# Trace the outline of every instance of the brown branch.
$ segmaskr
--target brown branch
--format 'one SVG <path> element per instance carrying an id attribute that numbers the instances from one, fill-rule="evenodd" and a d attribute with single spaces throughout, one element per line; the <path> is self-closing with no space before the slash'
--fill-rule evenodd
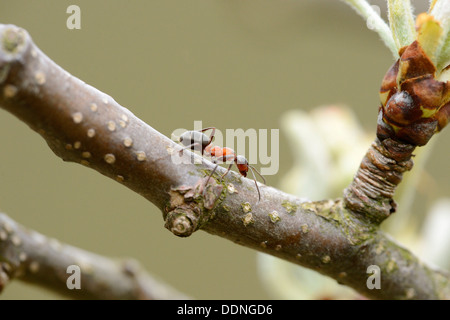
<path id="1" fill-rule="evenodd" d="M 220 183 L 215 175 L 208 185 L 206 192 L 202 191 L 205 179 L 214 165 L 205 159 L 202 166 L 188 163 L 176 164 L 170 157 L 179 146 L 143 122 L 108 96 L 68 74 L 41 52 L 33 43 L 25 31 L 13 26 L 0 26 L 1 49 L 0 54 L 0 105 L 26 123 L 43 137 L 55 153 L 65 160 L 83 164 L 121 183 L 148 199 L 163 211 L 167 228 L 177 235 L 186 236 L 199 229 L 218 235 L 240 244 L 318 271 L 372 298 L 450 298 L 450 275 L 429 268 L 378 230 L 377 226 L 353 211 L 345 209 L 342 200 L 305 203 L 297 198 L 267 186 L 260 186 L 262 200 L 258 203 L 258 196 L 252 181 L 231 173 Z M 381 290 L 369 290 L 366 285 L 367 269 L 371 265 L 378 265 L 381 270 Z M 224 169 L 219 167 L 218 172 L 223 173 Z"/>
<path id="2" fill-rule="evenodd" d="M 344 191 L 344 200 L 347 208 L 360 215 L 362 219 L 366 220 L 371 223 L 379 224 L 396 211 L 396 205 L 393 198 L 396 188 L 402 179 L 403 173 L 412 169 L 414 163 L 411 159 L 415 146 L 408 144 L 397 142 L 389 138 L 381 141 L 377 138 L 371 146 L 363 159 L 354 179 L 348 188 Z"/>
<path id="3" fill-rule="evenodd" d="M 61 243 L 55 239 L 51 239 L 35 231 L 26 229 L 4 214 L 0 213 L 0 293 L 9 280 L 16 278 L 26 282 L 44 287 L 71 298 L 86 299 L 187 299 L 185 295 L 178 292 L 167 285 L 154 279 L 143 270 L 136 261 L 129 259 L 111 259 L 85 251 L 81 249 Z M 74 265 L 80 268 L 80 289 L 68 289 L 67 281 L 71 274 L 67 272 L 67 268 Z"/>

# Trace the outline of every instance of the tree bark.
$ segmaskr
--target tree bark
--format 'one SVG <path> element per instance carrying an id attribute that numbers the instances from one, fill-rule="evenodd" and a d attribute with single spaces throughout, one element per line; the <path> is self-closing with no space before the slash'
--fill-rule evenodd
<path id="1" fill-rule="evenodd" d="M 140 194 L 161 209 L 168 229 L 178 236 L 188 236 L 198 229 L 229 239 L 234 242 L 278 257 L 315 270 L 353 288 L 367 297 L 378 299 L 450 299 L 450 278 L 448 273 L 431 269 L 379 230 L 380 220 L 372 213 L 365 215 L 361 211 L 346 207 L 342 199 L 313 202 L 303 202 L 298 198 L 268 186 L 261 185 L 261 202 L 252 181 L 230 172 L 221 182 L 218 177 L 226 170 L 219 168 L 204 191 L 204 182 L 214 165 L 197 155 L 193 156 L 200 164 L 184 161 L 179 164 L 181 147 L 146 124 L 107 95 L 75 78 L 58 66 L 36 47 L 24 30 L 11 25 L 1 25 L 0 30 L 0 105 L 26 123 L 46 140 L 53 152 L 64 160 L 79 163 L 113 179 Z M 381 269 L 381 289 L 370 290 L 367 285 L 368 268 L 375 264 Z M 193 155 L 185 149 L 182 159 L 188 159 Z"/>
<path id="2" fill-rule="evenodd" d="M 141 300 L 170 299 L 188 299 L 186 295 L 176 291 L 166 284 L 155 279 L 144 271 L 134 259 L 111 259 L 62 243 L 55 239 L 49 238 L 35 231 L 26 229 L 4 214 L 0 212 L 0 293 L 10 280 L 17 279 L 49 289 L 69 298 L 82 299 L 137 299 Z M 73 285 L 76 281 L 68 278 L 75 272 L 67 267 L 74 266 L 79 267 L 79 288 L 69 288 L 67 282 Z"/>

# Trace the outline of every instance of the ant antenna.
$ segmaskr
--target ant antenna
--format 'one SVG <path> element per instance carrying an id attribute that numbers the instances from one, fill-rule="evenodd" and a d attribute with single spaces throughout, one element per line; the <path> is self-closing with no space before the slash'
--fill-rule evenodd
<path id="1" fill-rule="evenodd" d="M 263 180 L 264 184 L 266 184 L 266 180 L 262 174 L 254 167 L 250 165 L 248 166 L 257 173 L 262 180 Z"/>
<path id="2" fill-rule="evenodd" d="M 250 169 L 252 173 L 253 179 L 255 183 L 255 184 L 258 194 L 259 197 L 258 202 L 261 200 L 261 196 L 259 188 L 257 184 L 257 183 L 254 172 L 255 170 L 262 179 L 263 179 L 265 185 L 265 180 L 264 178 L 253 166 L 249 165 L 248 166 Z"/>

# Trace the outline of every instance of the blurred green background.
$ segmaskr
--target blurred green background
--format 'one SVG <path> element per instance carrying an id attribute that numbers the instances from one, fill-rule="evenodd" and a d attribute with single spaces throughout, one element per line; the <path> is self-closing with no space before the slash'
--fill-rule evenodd
<path id="1" fill-rule="evenodd" d="M 25 28 L 42 51 L 67 71 L 108 94 L 154 128 L 169 136 L 175 128 L 192 128 L 194 120 L 202 120 L 205 126 L 214 126 L 222 130 L 229 128 L 280 128 L 279 119 L 284 111 L 295 109 L 311 110 L 320 105 L 339 103 L 351 106 L 367 131 L 374 132 L 378 106 L 378 90 L 382 77 L 394 60 L 375 33 L 367 28 L 365 22 L 340 0 L 283 0 L 198 0 L 120 1 L 2 0 L 0 4 L 0 23 L 10 23 Z M 114 257 L 127 256 L 137 258 L 149 272 L 189 295 L 202 299 L 264 299 L 273 297 L 260 284 L 256 271 L 255 252 L 204 232 L 198 232 L 188 239 L 177 238 L 164 228 L 160 211 L 143 198 L 104 176 L 76 164 L 64 163 L 50 151 L 43 139 L 10 114 L 0 109 L 0 209 L 21 224 L 67 243 L 95 252 Z M 448 170 L 450 130 L 444 130 L 427 165 L 423 185 L 430 193 L 418 195 L 415 208 L 422 211 L 436 198 L 450 194 L 450 175 Z M 40 299 L 60 297 L 44 290 L 14 281 L 5 290 L 0 299 Z M 266 177 L 269 185 L 276 185 L 292 164 L 291 154 L 281 127 L 279 174 Z M 67 6 L 75 4 L 81 7 L 81 30 L 66 29 Z M 426 1 L 415 1 L 416 10 L 424 10 Z M 385 11 L 384 1 L 372 1 Z"/>

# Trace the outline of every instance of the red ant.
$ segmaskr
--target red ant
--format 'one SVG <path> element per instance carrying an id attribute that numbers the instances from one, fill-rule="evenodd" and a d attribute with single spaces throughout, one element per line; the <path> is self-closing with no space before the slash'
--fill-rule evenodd
<path id="1" fill-rule="evenodd" d="M 220 177 L 220 182 L 227 173 L 231 170 L 233 163 L 235 163 L 241 175 L 246 177 L 249 170 L 252 172 L 253 177 L 260 201 L 261 197 L 260 191 L 256 181 L 254 170 L 261 177 L 265 184 L 266 182 L 264 176 L 252 166 L 248 162 L 244 156 L 238 155 L 230 148 L 225 147 L 223 148 L 217 146 L 211 147 L 210 145 L 214 138 L 215 131 L 215 127 L 210 127 L 197 131 L 186 131 L 180 136 L 179 140 L 185 147 L 180 152 L 187 148 L 193 150 L 197 147 L 201 147 L 201 154 L 204 155 L 206 150 L 207 155 L 211 156 L 212 160 L 216 165 L 206 181 L 205 187 L 218 167 L 217 161 L 227 162 L 231 160 L 233 161 L 229 166 L 226 172 Z M 213 130 L 209 138 L 204 132 L 208 130 Z"/>
<path id="2" fill-rule="evenodd" d="M 205 147 L 207 153 L 212 157 L 213 161 L 216 165 L 206 181 L 206 185 L 211 177 L 214 173 L 218 166 L 217 160 L 224 162 L 231 160 L 234 160 L 229 166 L 226 172 L 221 176 L 220 181 L 222 180 L 224 176 L 228 174 L 232 167 L 233 163 L 236 164 L 240 174 L 245 177 L 247 177 L 247 172 L 250 170 L 252 173 L 255 184 L 259 197 L 259 201 L 261 200 L 261 196 L 259 188 L 257 184 L 256 179 L 254 172 L 256 171 L 259 176 L 261 177 L 265 185 L 266 183 L 265 178 L 254 167 L 250 165 L 245 157 L 240 155 L 236 155 L 234 151 L 230 148 L 226 147 L 223 148 L 216 146 L 212 147 Z"/>

